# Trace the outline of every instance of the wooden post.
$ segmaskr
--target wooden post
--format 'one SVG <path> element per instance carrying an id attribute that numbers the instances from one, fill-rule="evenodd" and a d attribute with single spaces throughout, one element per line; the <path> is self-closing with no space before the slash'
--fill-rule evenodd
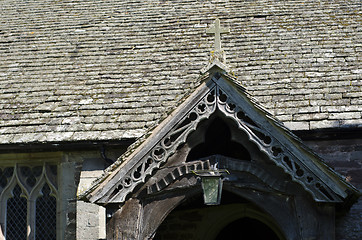
<path id="1" fill-rule="evenodd" d="M 140 225 L 139 223 L 143 216 L 142 211 L 142 207 L 138 199 L 129 199 L 121 209 L 120 209 L 113 215 L 111 219 L 107 224 L 107 239 L 110 240 L 139 239 Z"/>

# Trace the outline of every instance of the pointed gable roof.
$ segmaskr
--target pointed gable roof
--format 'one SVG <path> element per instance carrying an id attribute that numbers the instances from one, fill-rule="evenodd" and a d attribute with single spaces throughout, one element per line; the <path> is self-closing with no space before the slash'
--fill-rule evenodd
<path id="1" fill-rule="evenodd" d="M 309 192 L 316 202 L 326 202 L 341 203 L 356 199 L 359 194 L 357 190 L 329 167 L 316 155 L 309 150 L 295 135 L 257 103 L 237 81 L 230 73 L 225 70 L 224 65 L 216 60 L 207 67 L 200 79 L 202 83 L 165 119 L 135 144 L 109 168 L 105 170 L 104 174 L 94 183 L 93 187 L 84 193 L 81 197 L 97 204 L 118 203 L 124 202 L 137 186 L 145 182 L 147 177 L 151 176 L 162 164 L 166 163 L 169 157 L 177 151 L 177 147 L 186 141 L 189 134 L 196 129 L 200 121 L 208 118 L 217 110 L 237 123 L 239 130 L 247 134 L 250 141 L 257 145 L 259 149 L 267 155 L 272 163 L 279 167 L 295 181 L 303 187 L 305 191 Z"/>

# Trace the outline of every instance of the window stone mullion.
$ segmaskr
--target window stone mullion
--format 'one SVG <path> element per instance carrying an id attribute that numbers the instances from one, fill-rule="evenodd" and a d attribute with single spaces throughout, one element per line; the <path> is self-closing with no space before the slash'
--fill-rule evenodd
<path id="1" fill-rule="evenodd" d="M 35 240 L 35 225 L 36 207 L 36 197 L 33 197 L 36 195 L 32 195 L 30 199 L 28 201 L 28 214 L 27 218 L 28 228 L 28 235 L 27 239 L 30 240 Z"/>

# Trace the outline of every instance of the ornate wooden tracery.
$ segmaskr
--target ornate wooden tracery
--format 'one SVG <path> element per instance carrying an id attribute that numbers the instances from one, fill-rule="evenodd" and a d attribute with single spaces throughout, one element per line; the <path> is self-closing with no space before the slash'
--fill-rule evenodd
<path id="1" fill-rule="evenodd" d="M 185 142 L 189 133 L 196 129 L 197 125 L 200 121 L 209 117 L 216 109 L 216 105 L 215 86 L 194 106 L 192 110 L 187 113 L 185 117 L 164 136 L 141 160 L 138 164 L 134 167 L 124 176 L 118 181 L 118 185 L 111 190 L 111 194 L 101 198 L 99 202 L 123 202 L 128 194 L 139 184 L 145 181 L 147 176 L 151 175 L 152 171 L 158 168 L 167 161 L 168 157 L 172 155 L 176 150 L 177 146 Z"/>
<path id="2" fill-rule="evenodd" d="M 243 132 L 248 136 L 248 140 L 256 146 L 260 151 L 265 153 L 274 164 L 290 175 L 291 179 L 299 184 L 312 195 L 315 201 L 328 202 L 339 202 L 347 194 L 337 187 L 330 187 L 328 177 L 312 162 L 308 158 L 313 156 L 304 156 L 300 148 L 288 143 L 289 140 L 298 141 L 295 137 L 279 123 L 254 103 L 245 92 L 237 90 L 230 79 L 225 75 L 215 74 L 213 78 L 200 87 L 198 94 L 189 100 L 188 109 L 178 112 L 171 123 L 163 125 L 164 129 L 157 134 L 152 144 L 148 144 L 141 154 L 135 155 L 131 160 L 120 163 L 122 170 L 115 174 L 105 186 L 94 195 L 89 198 L 91 202 L 106 203 L 123 203 L 131 192 L 149 176 L 163 164 L 174 154 L 178 146 L 186 142 L 190 133 L 194 131 L 202 120 L 207 119 L 216 111 L 220 111 L 225 117 L 233 120 L 237 125 L 239 130 Z"/>

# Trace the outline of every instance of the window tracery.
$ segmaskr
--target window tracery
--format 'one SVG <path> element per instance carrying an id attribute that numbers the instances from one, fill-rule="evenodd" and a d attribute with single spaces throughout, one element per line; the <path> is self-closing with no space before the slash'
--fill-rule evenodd
<path id="1" fill-rule="evenodd" d="M 56 239 L 56 220 L 57 198 L 58 193 L 57 188 L 57 165 L 44 164 L 39 166 L 22 166 L 17 164 L 13 166 L 2 168 L 0 170 L 0 222 L 1 224 L 3 237 L 8 240 L 33 239 Z"/>

